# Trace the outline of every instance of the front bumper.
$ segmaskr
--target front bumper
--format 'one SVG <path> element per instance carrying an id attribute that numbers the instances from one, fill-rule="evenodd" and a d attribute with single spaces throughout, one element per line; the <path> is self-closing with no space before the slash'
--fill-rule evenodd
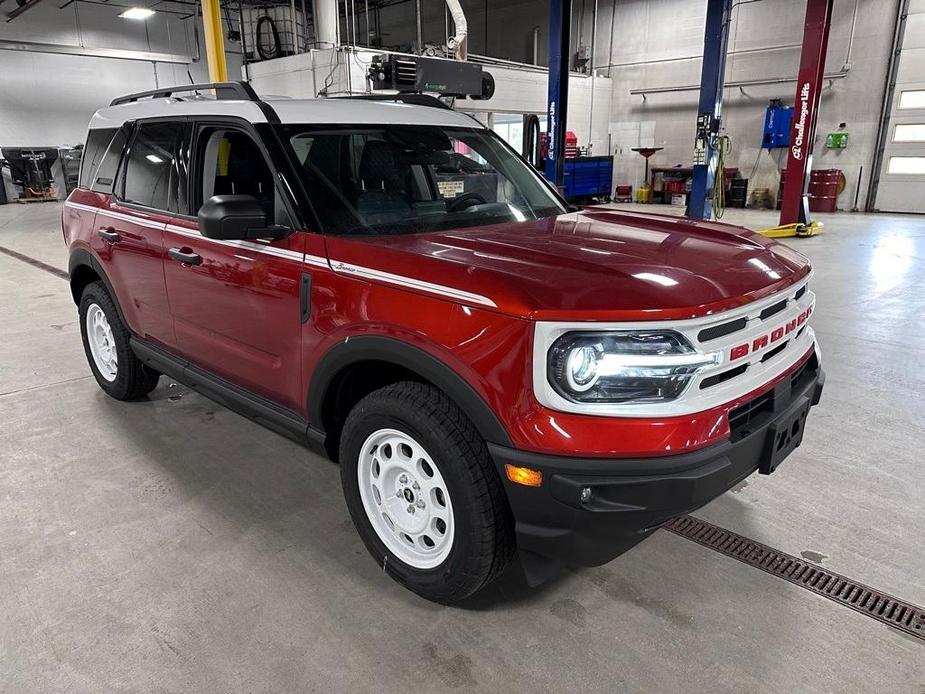
<path id="1" fill-rule="evenodd" d="M 748 417 L 745 424 L 734 430 L 727 441 L 687 454 L 638 459 L 569 458 L 534 453 L 488 444 L 504 484 L 515 521 L 519 550 L 533 561 L 539 557 L 570 565 L 598 566 L 625 552 L 668 521 L 703 506 L 764 465 L 762 471 L 767 473 L 766 441 L 797 407 L 815 406 L 820 400 L 825 376 L 814 354 L 799 376 L 778 385 Z M 504 471 L 505 463 L 542 471 L 544 483 L 538 489 L 510 483 Z M 582 491 L 590 488 L 590 493 L 583 502 Z"/>

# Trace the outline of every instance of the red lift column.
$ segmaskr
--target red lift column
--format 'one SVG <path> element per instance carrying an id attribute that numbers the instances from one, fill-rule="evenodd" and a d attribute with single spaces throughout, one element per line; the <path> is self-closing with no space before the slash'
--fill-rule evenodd
<path id="1" fill-rule="evenodd" d="M 808 192 L 808 186 L 812 164 L 812 152 L 817 120 L 817 114 L 824 77 L 825 62 L 833 4 L 833 0 L 807 0 L 801 58 L 795 100 L 795 106 L 780 219 L 781 226 L 798 223 L 804 225 L 810 223 Z"/>

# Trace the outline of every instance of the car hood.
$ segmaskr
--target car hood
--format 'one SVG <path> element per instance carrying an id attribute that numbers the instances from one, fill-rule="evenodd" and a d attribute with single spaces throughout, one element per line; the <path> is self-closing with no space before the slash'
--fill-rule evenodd
<path id="1" fill-rule="evenodd" d="M 739 306 L 775 293 L 809 274 L 809 260 L 784 244 L 737 226 L 667 216 L 591 208 L 579 212 L 522 223 L 509 223 L 439 232 L 370 237 L 328 237 L 328 250 L 334 270 L 359 267 L 409 280 L 407 287 L 434 294 L 434 287 L 449 288 L 449 297 L 471 294 L 487 301 L 472 302 L 525 318 L 551 320 L 648 320 L 692 318 Z"/>

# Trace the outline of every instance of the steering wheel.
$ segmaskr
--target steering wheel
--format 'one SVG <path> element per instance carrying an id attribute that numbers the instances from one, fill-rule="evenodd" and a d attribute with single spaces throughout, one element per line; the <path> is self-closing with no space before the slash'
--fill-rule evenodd
<path id="1" fill-rule="evenodd" d="M 448 203 L 447 208 L 449 212 L 457 212 L 470 206 L 476 204 L 484 204 L 487 202 L 481 194 L 470 192 L 458 196 Z"/>

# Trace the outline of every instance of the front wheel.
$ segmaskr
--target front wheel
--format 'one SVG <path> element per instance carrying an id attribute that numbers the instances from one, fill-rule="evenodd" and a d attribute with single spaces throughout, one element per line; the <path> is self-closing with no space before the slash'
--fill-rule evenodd
<path id="1" fill-rule="evenodd" d="M 397 581 L 427 599 L 450 604 L 471 595 L 499 575 L 513 554 L 513 522 L 498 476 L 484 441 L 467 418 L 442 392 L 427 384 L 403 381 L 377 390 L 359 402 L 349 414 L 341 438 L 340 455 L 342 482 L 350 515 L 371 556 Z"/>

